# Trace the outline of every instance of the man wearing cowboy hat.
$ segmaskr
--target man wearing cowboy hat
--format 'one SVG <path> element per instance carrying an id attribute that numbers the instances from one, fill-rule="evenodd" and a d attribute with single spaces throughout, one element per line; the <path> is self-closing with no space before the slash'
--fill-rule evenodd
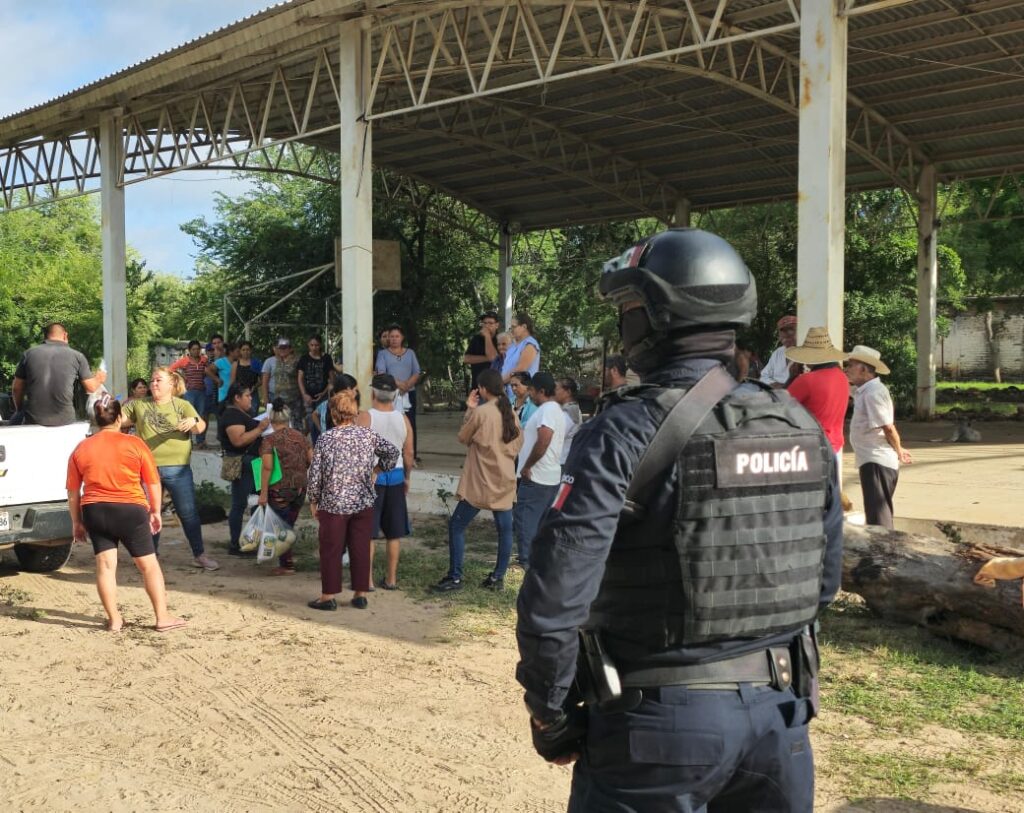
<path id="1" fill-rule="evenodd" d="M 784 388 L 791 378 L 791 366 L 786 357 L 786 350 L 795 346 L 796 340 L 797 318 L 792 315 L 785 315 L 777 323 L 777 330 L 780 346 L 775 349 L 762 370 L 760 378 L 761 382 L 775 388 Z"/>
<path id="2" fill-rule="evenodd" d="M 847 354 L 835 347 L 825 327 L 813 327 L 808 330 L 803 345 L 786 348 L 785 356 L 788 360 L 808 367 L 809 371 L 798 376 L 788 386 L 788 392 L 813 415 L 822 427 L 837 457 L 837 475 L 841 483 L 841 459 L 844 443 L 844 421 L 849 399 L 849 383 L 840 365 L 847 358 Z"/>
<path id="3" fill-rule="evenodd" d="M 881 359 L 879 351 L 863 345 L 856 345 L 848 355 L 846 363 L 846 376 L 855 389 L 853 414 L 850 427 L 850 440 L 855 452 L 862 492 L 867 523 L 893 529 L 893 497 L 898 480 L 900 464 L 913 463 L 910 453 L 902 447 L 901 440 L 895 425 L 893 403 L 888 390 L 877 376 L 891 372 Z"/>

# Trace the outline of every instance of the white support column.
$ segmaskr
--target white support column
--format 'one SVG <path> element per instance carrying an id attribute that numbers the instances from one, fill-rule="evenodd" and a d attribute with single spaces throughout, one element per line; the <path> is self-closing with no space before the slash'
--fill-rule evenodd
<path id="1" fill-rule="evenodd" d="M 502 323 L 502 331 L 509 331 L 513 313 L 513 302 L 512 277 L 510 261 L 511 255 L 511 235 L 508 224 L 502 223 L 499 228 L 499 252 L 498 263 L 499 285 L 499 297 L 498 310 Z"/>
<path id="2" fill-rule="evenodd" d="M 123 142 L 120 108 L 106 112 L 100 119 L 99 149 L 100 153 L 103 324 L 104 359 L 108 372 L 106 387 L 116 396 L 127 397 L 127 311 L 125 215 L 125 188 L 118 185 L 123 161 Z"/>
<path id="3" fill-rule="evenodd" d="M 797 293 L 798 341 L 802 341 L 808 329 L 814 326 L 826 326 L 834 343 L 841 347 L 844 341 L 843 327 L 846 121 L 847 93 L 847 19 L 838 13 L 841 0 L 801 3 L 798 205 L 798 268 Z"/>
<path id="4" fill-rule="evenodd" d="M 370 61 L 369 30 L 361 20 L 352 20 L 339 25 L 339 87 L 341 104 L 339 165 L 340 169 L 342 329 L 343 359 L 346 371 L 355 377 L 365 393 L 371 378 L 376 342 L 373 332 L 372 224 L 372 153 L 371 128 L 365 117 L 365 103 L 369 97 Z"/>
<path id="5" fill-rule="evenodd" d="M 938 269 L 937 248 L 939 223 L 936 216 L 937 208 L 937 185 L 934 165 L 927 164 L 922 167 L 918 188 L 918 277 L 917 374 L 916 413 L 919 418 L 930 418 L 934 412 L 936 401 L 936 364 L 935 360 L 937 341 L 936 329 Z"/>
<path id="6" fill-rule="evenodd" d="M 676 227 L 690 227 L 691 223 L 691 201 L 685 197 L 676 200 L 673 224 Z"/>

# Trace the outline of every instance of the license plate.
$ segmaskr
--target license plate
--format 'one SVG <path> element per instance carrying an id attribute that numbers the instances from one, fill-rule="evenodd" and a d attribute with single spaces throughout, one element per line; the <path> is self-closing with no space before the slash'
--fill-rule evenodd
<path id="1" fill-rule="evenodd" d="M 0 531 L 6 531 L 10 530 L 10 519 L 9 512 L 5 511 L 0 511 Z"/>

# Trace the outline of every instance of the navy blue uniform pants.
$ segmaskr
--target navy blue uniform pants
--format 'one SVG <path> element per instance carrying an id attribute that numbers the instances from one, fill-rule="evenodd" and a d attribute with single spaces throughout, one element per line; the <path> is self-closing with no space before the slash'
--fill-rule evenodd
<path id="1" fill-rule="evenodd" d="M 742 685 L 739 690 L 695 690 L 680 686 L 645 689 L 643 702 L 633 711 L 608 715 L 591 708 L 586 746 L 574 770 L 568 813 L 737 813 L 811 813 L 814 799 L 814 767 L 807 725 L 812 714 L 809 700 L 798 699 L 792 691 Z"/>

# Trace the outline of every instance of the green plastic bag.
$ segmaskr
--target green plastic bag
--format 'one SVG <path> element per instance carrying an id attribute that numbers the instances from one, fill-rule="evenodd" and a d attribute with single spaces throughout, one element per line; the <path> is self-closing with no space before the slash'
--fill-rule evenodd
<path id="1" fill-rule="evenodd" d="M 283 474 L 279 458 L 275 448 L 273 451 L 273 465 L 269 481 L 269 485 L 274 485 L 283 478 Z M 254 483 L 257 491 L 261 488 L 262 479 L 262 456 L 253 459 L 251 463 Z"/>

